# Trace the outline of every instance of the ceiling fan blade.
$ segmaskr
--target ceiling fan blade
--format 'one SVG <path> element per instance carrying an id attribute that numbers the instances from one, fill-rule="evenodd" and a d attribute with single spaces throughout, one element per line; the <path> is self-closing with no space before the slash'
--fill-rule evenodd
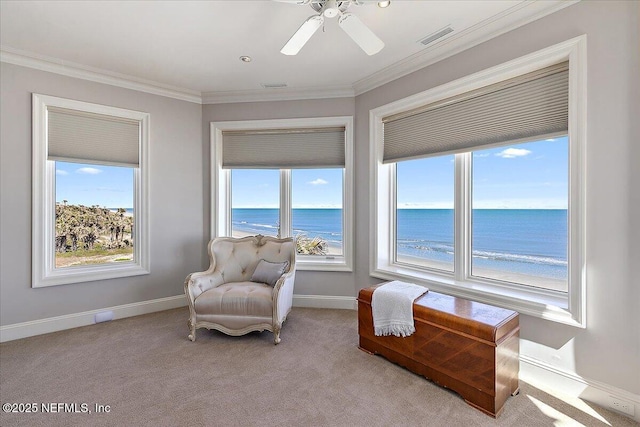
<path id="1" fill-rule="evenodd" d="M 321 27 L 324 22 L 324 17 L 321 15 L 314 15 L 307 19 L 291 38 L 289 40 L 281 50 L 281 53 L 288 55 L 296 55 L 316 31 Z"/>
<path id="2" fill-rule="evenodd" d="M 350 13 L 343 13 L 339 19 L 339 26 L 369 55 L 373 55 L 379 52 L 384 46 L 384 42 L 380 39 L 356 16 Z"/>

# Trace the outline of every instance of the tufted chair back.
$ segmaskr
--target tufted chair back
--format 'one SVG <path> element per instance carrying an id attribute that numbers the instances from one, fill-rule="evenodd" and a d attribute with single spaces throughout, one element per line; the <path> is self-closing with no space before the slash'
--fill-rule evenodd
<path id="1" fill-rule="evenodd" d="M 220 275 L 223 283 L 249 281 L 254 273 L 257 265 L 261 259 L 271 262 L 281 262 L 288 261 L 290 270 L 295 262 L 295 249 L 293 241 L 278 242 L 255 238 L 256 239 L 234 241 L 218 239 L 211 241 L 209 247 L 210 258 L 215 261 L 213 272 L 214 275 Z"/>

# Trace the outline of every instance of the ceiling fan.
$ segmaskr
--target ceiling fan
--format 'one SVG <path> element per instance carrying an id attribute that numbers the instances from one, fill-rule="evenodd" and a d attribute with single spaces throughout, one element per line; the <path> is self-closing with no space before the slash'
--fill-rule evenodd
<path id="1" fill-rule="evenodd" d="M 384 43 L 354 14 L 347 12 L 347 10 L 352 4 L 361 5 L 367 0 L 347 0 L 343 1 L 337 0 L 275 0 L 280 2 L 293 3 L 299 5 L 309 5 L 318 14 L 309 17 L 283 47 L 280 52 L 286 55 L 296 55 L 312 36 L 324 23 L 325 18 L 333 18 L 339 15 L 338 22 L 339 26 L 353 39 L 353 41 L 369 55 L 373 55 L 377 53 L 384 47 Z M 381 3 L 391 3 L 389 2 L 378 2 Z"/>

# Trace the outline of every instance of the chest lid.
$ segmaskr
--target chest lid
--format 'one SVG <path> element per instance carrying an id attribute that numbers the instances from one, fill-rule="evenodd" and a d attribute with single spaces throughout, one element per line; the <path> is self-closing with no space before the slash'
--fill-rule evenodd
<path id="1" fill-rule="evenodd" d="M 519 326 L 518 312 L 462 298 L 439 293 L 430 290 L 413 302 L 414 318 L 473 336 L 483 340 L 496 343 Z M 375 287 L 360 290 L 359 300 L 370 305 Z"/>

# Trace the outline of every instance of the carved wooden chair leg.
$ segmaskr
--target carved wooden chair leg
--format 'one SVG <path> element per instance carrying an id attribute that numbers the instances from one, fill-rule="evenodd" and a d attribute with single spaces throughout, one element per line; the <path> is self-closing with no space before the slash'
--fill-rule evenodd
<path id="1" fill-rule="evenodd" d="M 190 320 L 188 322 L 188 326 L 190 330 L 190 334 L 188 335 L 188 339 L 193 342 L 195 342 L 196 338 L 196 332 L 195 325 L 192 324 Z"/>
<path id="2" fill-rule="evenodd" d="M 275 325 L 274 328 L 274 345 L 276 345 L 280 343 L 281 342 L 280 335 L 281 325 Z"/>

